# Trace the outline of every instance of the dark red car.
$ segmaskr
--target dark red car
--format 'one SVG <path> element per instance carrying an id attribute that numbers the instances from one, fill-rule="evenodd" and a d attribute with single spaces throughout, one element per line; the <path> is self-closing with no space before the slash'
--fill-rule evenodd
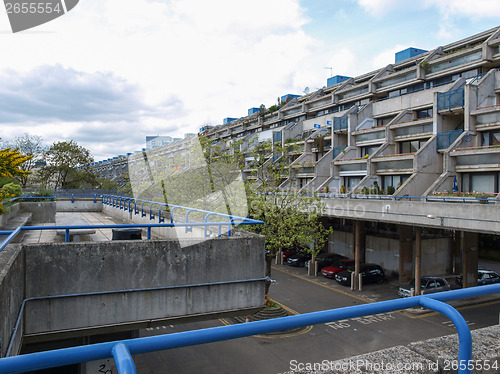
<path id="1" fill-rule="evenodd" d="M 345 270 L 354 269 L 354 260 L 348 259 L 342 259 L 336 261 L 330 266 L 323 268 L 321 272 L 323 276 L 327 277 L 328 278 L 334 279 L 335 275 L 336 274 L 340 272 Z"/>

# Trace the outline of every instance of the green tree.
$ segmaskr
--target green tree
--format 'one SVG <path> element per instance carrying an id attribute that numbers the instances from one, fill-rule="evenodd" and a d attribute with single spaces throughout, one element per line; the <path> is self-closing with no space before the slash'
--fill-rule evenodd
<path id="1" fill-rule="evenodd" d="M 283 250 L 289 248 L 304 248 L 314 257 L 312 262 L 314 267 L 314 258 L 327 242 L 331 229 L 325 229 L 319 220 L 325 208 L 320 198 L 313 194 L 297 192 L 285 188 L 283 183 L 290 176 L 289 165 L 293 160 L 293 155 L 299 146 L 293 142 L 288 142 L 284 146 L 279 142 L 272 143 L 268 141 L 253 145 L 251 151 L 254 160 L 253 171 L 253 178 L 247 181 L 247 194 L 250 216 L 255 219 L 262 220 L 265 224 L 250 228 L 266 237 L 266 275 L 271 276 L 272 260 L 277 256 L 281 260 Z"/>
<path id="2" fill-rule="evenodd" d="M 52 185 L 54 189 L 58 189 L 94 187 L 98 184 L 96 175 L 90 169 L 88 165 L 93 162 L 93 158 L 87 149 L 77 144 L 74 140 L 54 143 L 44 154 L 44 160 L 47 164 L 42 167 L 39 173 L 39 179 L 47 184 Z"/>
<path id="3" fill-rule="evenodd" d="M 41 161 L 43 154 L 47 148 L 43 143 L 43 139 L 39 136 L 34 135 L 30 135 L 26 133 L 24 136 L 15 138 L 10 142 L 6 142 L 10 148 L 14 149 L 18 149 L 22 154 L 27 155 L 32 157 L 25 161 L 20 167 L 21 170 L 29 172 L 32 172 L 37 162 Z M 17 177 L 23 188 L 25 188 L 27 184 L 28 180 L 28 174 L 24 174 Z"/>

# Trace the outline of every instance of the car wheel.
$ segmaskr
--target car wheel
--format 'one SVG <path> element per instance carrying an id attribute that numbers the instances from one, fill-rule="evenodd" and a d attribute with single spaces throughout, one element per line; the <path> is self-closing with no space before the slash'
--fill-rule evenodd
<path id="1" fill-rule="evenodd" d="M 382 284 L 384 282 L 384 278 L 383 277 L 379 277 L 378 279 L 377 277 L 377 282 L 378 284 Z"/>

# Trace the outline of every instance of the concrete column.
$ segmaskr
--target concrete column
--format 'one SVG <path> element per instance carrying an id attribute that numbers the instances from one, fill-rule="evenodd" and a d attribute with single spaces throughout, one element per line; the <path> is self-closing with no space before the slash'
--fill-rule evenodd
<path id="1" fill-rule="evenodd" d="M 462 231 L 461 234 L 462 261 L 463 273 L 463 288 L 477 286 L 478 258 L 478 233 Z"/>
<path id="2" fill-rule="evenodd" d="M 413 233 L 412 226 L 403 225 L 399 225 L 398 229 L 399 233 L 399 283 L 407 283 L 412 279 L 413 275 L 412 270 L 413 266 Z"/>
<path id="3" fill-rule="evenodd" d="M 360 263 L 363 263 L 365 260 L 365 251 L 366 237 L 364 227 L 364 221 L 354 221 L 353 227 L 354 235 L 354 252 L 355 268 L 354 275 L 355 273 L 354 280 L 354 289 L 360 289 L 360 285 L 358 284 Z"/>
<path id="4" fill-rule="evenodd" d="M 420 294 L 421 282 L 420 278 L 421 276 L 421 234 L 422 230 L 420 227 L 416 227 L 415 258 L 415 294 L 418 295 Z"/>
<path id="5" fill-rule="evenodd" d="M 452 247 L 453 245 L 452 252 L 452 265 L 453 269 L 452 270 L 454 274 L 461 274 L 462 272 L 462 264 L 461 243 L 461 232 L 457 230 L 453 236 Z"/>

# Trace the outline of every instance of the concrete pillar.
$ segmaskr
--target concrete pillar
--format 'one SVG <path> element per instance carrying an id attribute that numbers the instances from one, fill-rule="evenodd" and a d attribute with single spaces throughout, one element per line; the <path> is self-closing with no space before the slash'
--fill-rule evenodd
<path id="1" fill-rule="evenodd" d="M 478 233 L 462 231 L 461 234 L 461 238 L 463 277 L 463 288 L 477 286 L 478 260 Z"/>
<path id="2" fill-rule="evenodd" d="M 415 294 L 418 295 L 420 294 L 421 284 L 421 278 L 420 280 L 421 274 L 421 236 L 422 230 L 420 227 L 416 227 L 416 231 L 415 252 Z"/>
<path id="3" fill-rule="evenodd" d="M 461 274 L 462 272 L 462 261 L 461 240 L 461 232 L 459 231 L 455 231 L 452 244 L 453 246 L 452 252 L 453 260 L 452 258 L 453 272 L 455 274 Z"/>
<path id="4" fill-rule="evenodd" d="M 413 231 L 412 226 L 403 225 L 399 225 L 398 229 L 399 233 L 399 283 L 407 283 L 412 279 L 413 275 L 412 271 L 413 267 Z"/>
<path id="5" fill-rule="evenodd" d="M 354 241 L 354 257 L 355 263 L 354 280 L 353 289 L 360 289 L 360 285 L 358 284 L 360 263 L 364 263 L 365 259 L 366 236 L 364 226 L 364 221 L 354 221 L 353 227 Z"/>

